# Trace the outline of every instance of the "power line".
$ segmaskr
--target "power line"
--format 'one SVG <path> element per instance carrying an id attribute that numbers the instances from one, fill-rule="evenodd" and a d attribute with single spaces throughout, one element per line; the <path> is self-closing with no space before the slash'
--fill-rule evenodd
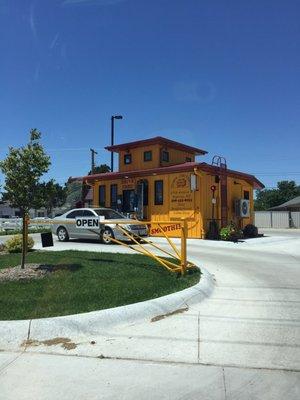
<path id="1" fill-rule="evenodd" d="M 283 176 L 296 175 L 300 175 L 300 172 L 287 172 L 271 173 L 262 173 L 254 172 L 251 174 L 261 176 Z"/>
<path id="2" fill-rule="evenodd" d="M 87 147 L 85 148 L 47 148 L 43 149 L 47 152 L 50 151 L 88 151 L 91 149 Z M 102 151 L 107 151 L 103 148 L 95 148 L 95 150 Z M 9 149 L 7 148 L 0 148 L 0 151 L 6 151 Z"/>

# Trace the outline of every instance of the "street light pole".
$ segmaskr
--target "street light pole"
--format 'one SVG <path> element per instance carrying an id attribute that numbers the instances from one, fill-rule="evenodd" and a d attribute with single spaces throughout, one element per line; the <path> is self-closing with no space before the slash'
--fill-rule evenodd
<path id="1" fill-rule="evenodd" d="M 116 116 L 111 116 L 111 146 L 115 145 L 114 144 L 114 120 L 117 119 L 121 119 L 124 117 L 120 115 L 114 115 Z M 112 150 L 111 155 L 111 172 L 113 172 L 114 166 L 114 154 Z"/>
<path id="2" fill-rule="evenodd" d="M 114 144 L 114 118 L 112 115 L 111 120 L 111 146 L 115 145 Z M 111 172 L 113 172 L 114 164 L 114 154 L 115 153 L 111 152 Z"/>

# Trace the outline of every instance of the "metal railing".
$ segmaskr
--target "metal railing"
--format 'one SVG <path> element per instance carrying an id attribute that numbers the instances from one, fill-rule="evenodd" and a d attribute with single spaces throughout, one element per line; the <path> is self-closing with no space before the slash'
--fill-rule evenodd
<path id="1" fill-rule="evenodd" d="M 165 268 L 172 272 L 180 272 L 183 276 L 187 269 L 194 267 L 194 264 L 187 260 L 187 240 L 188 230 L 187 219 L 183 219 L 176 221 L 135 221 L 134 224 L 147 225 L 156 224 L 172 250 L 173 250 L 173 253 L 152 242 L 152 241 L 133 233 L 122 226 L 123 225 L 128 225 L 128 222 L 119 221 L 104 221 L 107 223 L 114 223 L 118 229 L 138 246 L 138 248 L 132 245 L 127 244 L 114 238 L 110 239 L 114 242 L 130 248 L 155 260 Z M 170 237 L 168 237 L 163 229 L 162 225 L 171 224 L 180 224 L 181 228 L 181 245 L 179 251 L 173 242 Z M 172 261 L 168 260 L 164 257 L 153 252 L 152 248 L 159 251 L 167 256 L 171 257 Z M 144 243 L 151 246 L 145 247 Z"/>
<path id="2" fill-rule="evenodd" d="M 95 233 L 101 237 L 104 227 L 111 224 L 115 225 L 117 229 L 131 241 L 135 244 L 135 245 L 124 242 L 113 237 L 111 237 L 111 241 L 118 244 L 131 249 L 139 253 L 149 257 L 155 260 L 169 271 L 184 274 L 189 268 L 193 268 L 195 265 L 187 260 L 187 248 L 188 226 L 188 222 L 191 219 L 183 218 L 179 220 L 163 221 L 141 221 L 135 220 L 134 225 L 148 225 L 155 224 L 162 234 L 170 248 L 169 251 L 156 243 L 127 229 L 123 226 L 133 224 L 121 219 L 105 220 L 101 222 L 102 228 L 97 231 L 89 229 L 91 232 Z M 179 224 L 181 233 L 180 240 L 180 248 L 178 249 L 174 242 L 168 237 L 162 226 L 171 224 Z M 26 228 L 28 231 L 28 226 L 34 223 L 49 225 L 61 225 L 75 224 L 74 220 L 69 221 L 56 219 L 55 221 L 51 220 L 46 222 L 42 220 L 35 220 L 33 221 L 28 219 Z M 155 254 L 157 250 L 164 255 Z M 170 259 L 166 259 L 167 255 Z"/>

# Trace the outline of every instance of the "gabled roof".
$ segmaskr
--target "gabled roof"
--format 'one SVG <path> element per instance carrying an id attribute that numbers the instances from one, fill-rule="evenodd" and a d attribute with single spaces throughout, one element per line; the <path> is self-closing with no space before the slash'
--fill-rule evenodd
<path id="1" fill-rule="evenodd" d="M 159 136 L 153 138 L 125 143 L 117 145 L 109 146 L 105 147 L 106 150 L 114 152 L 118 152 L 122 150 L 132 149 L 134 148 L 157 144 L 165 145 L 166 146 L 191 153 L 195 155 L 202 155 L 207 154 L 207 151 L 194 147 L 190 146 Z"/>
<path id="2" fill-rule="evenodd" d="M 180 172 L 193 171 L 195 167 L 200 171 L 205 171 L 212 175 L 220 175 L 220 167 L 210 165 L 206 163 L 190 162 L 186 162 L 184 163 L 171 166 L 155 168 L 144 170 L 139 170 L 124 172 L 112 172 L 90 175 L 82 177 L 82 180 L 88 183 L 91 182 L 103 180 L 110 180 L 135 177 L 140 177 L 152 175 L 167 174 L 171 173 Z M 237 171 L 226 169 L 226 175 L 238 179 L 242 179 L 248 182 L 253 185 L 255 189 L 261 189 L 265 187 L 255 176 Z"/>
<path id="3" fill-rule="evenodd" d="M 270 210 L 282 210 L 287 209 L 300 208 L 300 196 L 298 196 L 280 205 L 270 208 Z"/>

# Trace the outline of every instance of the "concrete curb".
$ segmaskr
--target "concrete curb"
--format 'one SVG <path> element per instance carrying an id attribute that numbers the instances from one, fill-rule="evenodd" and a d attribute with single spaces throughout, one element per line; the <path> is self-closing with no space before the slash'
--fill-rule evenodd
<path id="1" fill-rule="evenodd" d="M 87 334 L 92 335 L 103 332 L 108 328 L 119 325 L 127 325 L 148 320 L 154 317 L 170 313 L 184 307 L 190 306 L 201 301 L 210 296 L 214 288 L 214 281 L 212 276 L 206 269 L 201 268 L 202 275 L 199 283 L 194 286 L 172 294 L 155 299 L 109 309 L 79 314 L 58 317 L 29 320 L 9 321 L 0 321 L 0 350 L 4 350 L 18 347 L 29 338 L 42 340 L 57 337 L 69 337 Z"/>

